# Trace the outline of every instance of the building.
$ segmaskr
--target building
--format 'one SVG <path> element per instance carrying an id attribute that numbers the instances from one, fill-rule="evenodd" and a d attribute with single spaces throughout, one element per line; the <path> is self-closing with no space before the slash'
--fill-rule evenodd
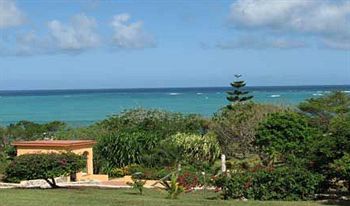
<path id="1" fill-rule="evenodd" d="M 39 140 L 35 141 L 16 141 L 11 144 L 16 147 L 17 152 L 17 156 L 25 154 L 51 153 L 70 152 L 77 154 L 86 156 L 87 160 L 86 171 L 77 173 L 76 178 L 77 181 L 86 180 L 93 180 L 108 181 L 108 175 L 99 175 L 93 174 L 93 147 L 96 142 L 92 140 Z"/>

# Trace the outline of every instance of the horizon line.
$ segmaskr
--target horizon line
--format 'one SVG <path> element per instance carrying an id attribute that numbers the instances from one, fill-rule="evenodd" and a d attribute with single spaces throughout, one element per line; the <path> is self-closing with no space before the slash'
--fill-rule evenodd
<path id="1" fill-rule="evenodd" d="M 189 86 L 171 87 L 131 87 L 111 88 L 67 88 L 47 89 L 12 89 L 4 90 L 0 89 L 0 92 L 7 92 L 34 91 L 71 91 L 82 90 L 86 91 L 101 90 L 135 90 L 142 89 L 146 90 L 159 89 L 195 89 L 216 88 L 230 88 L 229 84 L 228 86 L 196 86 L 198 87 L 193 86 Z M 246 86 L 247 88 L 268 87 L 296 87 L 294 88 L 301 87 L 321 87 L 319 86 L 328 87 L 350 87 L 350 84 L 328 84 L 326 85 L 264 85 Z"/>

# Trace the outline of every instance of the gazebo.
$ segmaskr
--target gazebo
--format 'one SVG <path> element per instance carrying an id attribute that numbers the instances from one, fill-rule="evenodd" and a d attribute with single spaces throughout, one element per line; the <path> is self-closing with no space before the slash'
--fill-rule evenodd
<path id="1" fill-rule="evenodd" d="M 76 178 L 78 181 L 83 180 L 93 180 L 108 181 L 108 175 L 93 175 L 93 147 L 96 142 L 92 140 L 37 140 L 35 141 L 16 141 L 11 144 L 16 147 L 17 152 L 17 156 L 20 155 L 27 154 L 48 153 L 71 152 L 76 154 L 83 155 L 87 157 L 86 173 L 81 172 L 76 174 Z"/>

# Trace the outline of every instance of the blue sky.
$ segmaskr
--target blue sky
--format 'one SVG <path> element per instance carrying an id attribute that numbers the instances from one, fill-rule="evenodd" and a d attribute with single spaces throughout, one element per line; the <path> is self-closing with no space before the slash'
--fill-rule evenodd
<path id="1" fill-rule="evenodd" d="M 27 89 L 117 88 L 225 86 L 233 79 L 233 75 L 237 73 L 243 74 L 249 85 L 311 85 L 350 84 L 350 1 L 306 0 L 266 0 L 192 1 L 178 0 L 174 1 L 98 0 L 0 0 L 0 90 Z"/>

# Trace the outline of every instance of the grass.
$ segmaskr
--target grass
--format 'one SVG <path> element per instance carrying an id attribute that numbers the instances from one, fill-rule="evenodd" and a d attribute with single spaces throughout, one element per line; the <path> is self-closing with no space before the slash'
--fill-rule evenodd
<path id="1" fill-rule="evenodd" d="M 333 205 L 349 205 L 348 203 L 342 204 L 330 204 L 312 201 L 306 202 L 307 201 L 292 202 L 270 201 L 261 202 L 257 201 L 249 201 L 245 202 L 233 200 L 225 201 L 216 199 L 217 194 L 212 192 L 208 192 L 205 197 L 201 191 L 183 194 L 176 200 L 165 199 L 166 194 L 161 191 L 146 189 L 143 196 L 138 195 L 135 190 L 127 189 L 101 189 L 86 188 L 82 189 L 48 189 L 44 190 L 36 189 L 0 189 L 0 206 L 57 206 L 97 206 L 101 205 L 108 206 L 218 206 L 216 205 L 225 206 L 300 206 L 310 206 Z"/>

